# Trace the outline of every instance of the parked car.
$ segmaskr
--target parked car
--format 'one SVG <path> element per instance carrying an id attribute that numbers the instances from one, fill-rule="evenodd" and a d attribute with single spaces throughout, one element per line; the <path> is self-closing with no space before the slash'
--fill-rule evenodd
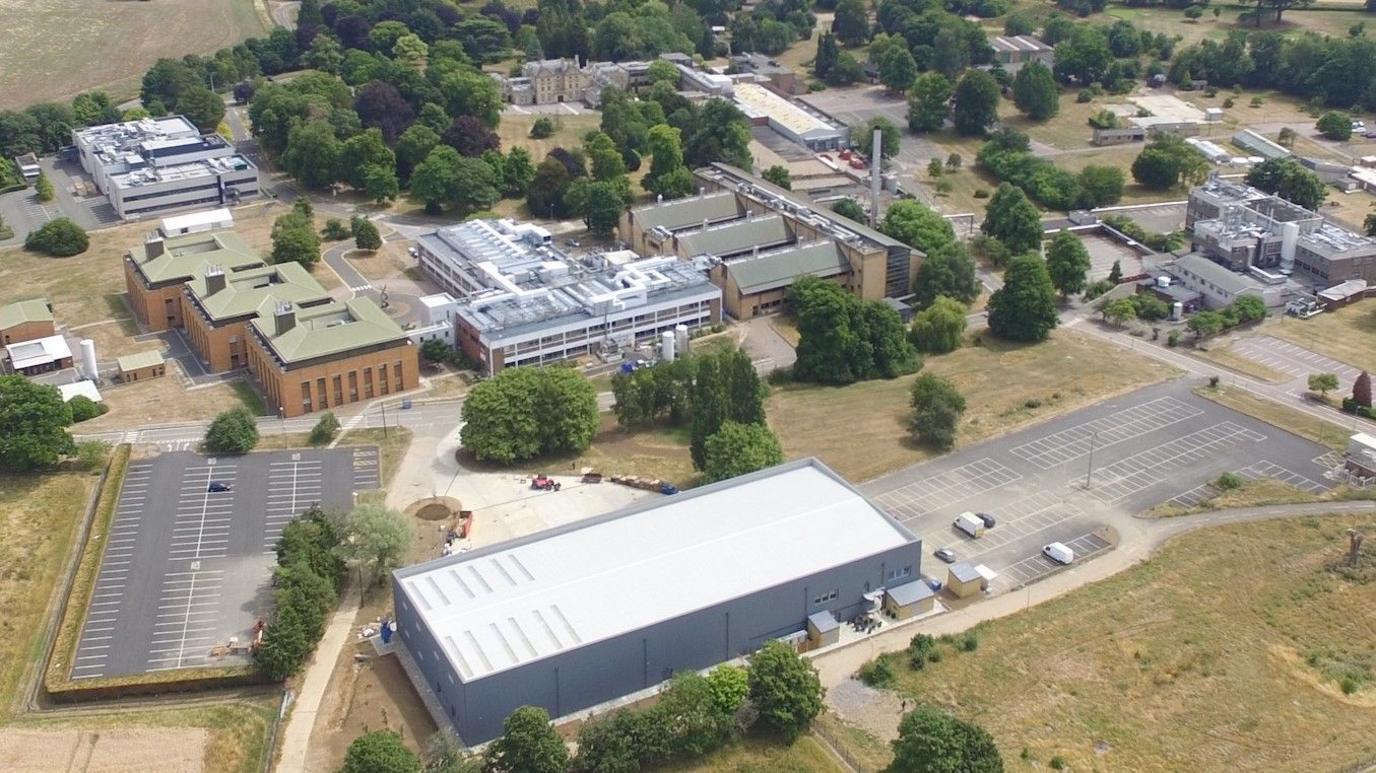
<path id="1" fill-rule="evenodd" d="M 948 547 L 943 547 L 936 550 L 933 555 L 940 560 L 946 563 L 954 563 L 956 559 L 956 555 L 952 549 Z"/>
<path id="2" fill-rule="evenodd" d="M 983 522 L 986 529 L 991 529 L 995 527 L 998 522 L 993 514 L 985 512 L 979 512 L 975 514 L 977 518 Z"/>
<path id="3" fill-rule="evenodd" d="M 943 584 L 941 581 L 931 577 L 923 577 L 924 581 L 933 592 L 939 592 L 943 589 Z"/>
<path id="4" fill-rule="evenodd" d="M 1376 131 L 1366 131 L 1363 136 L 1368 139 L 1376 139 Z"/>
<path id="5" fill-rule="evenodd" d="M 1074 552 L 1067 546 L 1059 542 L 1053 542 L 1043 547 L 1042 551 L 1045 556 L 1055 562 L 1064 565 L 1071 564 L 1075 558 Z"/>
<path id="6" fill-rule="evenodd" d="M 229 492 L 231 488 L 230 484 L 222 481 L 211 481 L 208 486 L 208 492 Z"/>

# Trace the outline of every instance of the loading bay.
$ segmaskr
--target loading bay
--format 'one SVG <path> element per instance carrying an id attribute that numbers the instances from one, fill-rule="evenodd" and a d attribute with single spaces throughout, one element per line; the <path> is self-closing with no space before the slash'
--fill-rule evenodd
<path id="1" fill-rule="evenodd" d="M 296 450 L 216 457 L 181 451 L 129 462 L 71 670 L 74 680 L 247 662 L 243 656 L 210 657 L 210 649 L 235 637 L 241 642 L 249 641 L 255 623 L 271 611 L 270 580 L 276 540 L 288 522 L 313 505 L 343 511 L 352 506 L 356 492 L 379 488 L 378 450 L 368 446 L 325 450 Z"/>
<path id="2" fill-rule="evenodd" d="M 1110 549 L 1114 524 L 1166 501 L 1191 508 L 1211 496 L 1210 482 L 1226 471 L 1248 479 L 1273 478 L 1314 494 L 1333 487 L 1325 475 L 1334 464 L 1328 449 L 1194 394 L 1189 379 L 1179 379 L 1113 398 L 1085 409 L 862 484 L 860 490 L 923 538 L 927 551 L 950 546 L 958 560 L 984 565 L 998 575 L 989 586 L 992 592 L 1004 591 L 1032 582 L 1062 567 L 1040 555 L 1042 546 L 1056 540 L 1073 547 L 1079 560 Z M 998 523 L 976 540 L 952 527 L 953 516 L 964 511 L 993 513 Z M 945 580 L 945 566 L 930 556 L 923 561 L 926 574 Z"/>

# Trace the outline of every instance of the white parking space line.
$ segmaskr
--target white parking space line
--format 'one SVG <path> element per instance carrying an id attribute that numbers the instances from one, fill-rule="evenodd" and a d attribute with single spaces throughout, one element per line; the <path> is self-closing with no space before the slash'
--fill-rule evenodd
<path id="1" fill-rule="evenodd" d="M 875 497 L 876 501 L 900 519 L 910 519 L 958 501 L 982 494 L 1021 479 L 1020 474 L 991 458 L 986 457 L 881 494 Z"/>
<path id="2" fill-rule="evenodd" d="M 1166 480 L 1173 471 L 1195 465 L 1211 458 L 1221 451 L 1245 443 L 1260 443 L 1266 436 L 1230 422 L 1222 422 L 1166 442 L 1093 471 L 1090 494 L 1105 502 L 1112 503 L 1142 491 Z"/>
<path id="3" fill-rule="evenodd" d="M 1044 470 L 1078 459 L 1088 454 L 1091 448 L 1105 448 L 1198 416 L 1203 411 L 1167 395 L 1103 417 L 1095 419 L 1011 448 L 1010 452 Z"/>

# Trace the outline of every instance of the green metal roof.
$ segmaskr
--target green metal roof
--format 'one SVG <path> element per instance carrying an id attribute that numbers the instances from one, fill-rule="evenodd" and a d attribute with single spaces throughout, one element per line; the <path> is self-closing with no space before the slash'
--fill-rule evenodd
<path id="1" fill-rule="evenodd" d="M 220 265 L 228 272 L 266 264 L 238 234 L 231 231 L 219 231 L 186 235 L 164 239 L 164 253 L 149 259 L 143 248 L 131 251 L 130 255 L 147 281 L 153 284 L 175 281 L 186 281 L 200 274 L 204 267 L 211 264 Z"/>
<path id="2" fill-rule="evenodd" d="M 128 372 L 147 367 L 162 365 L 165 360 L 160 351 L 150 350 L 123 356 L 117 358 L 117 364 L 120 372 Z"/>
<path id="3" fill-rule="evenodd" d="M 745 213 L 738 205 L 735 193 L 730 191 L 723 191 L 649 205 L 633 211 L 635 222 L 640 229 L 648 230 L 661 225 L 671 230 L 701 224 L 704 219 L 712 221 L 740 217 Z"/>
<path id="4" fill-rule="evenodd" d="M 727 224 L 685 234 L 678 237 L 682 247 L 681 254 L 692 256 L 708 254 L 720 257 L 726 257 L 749 251 L 756 246 L 763 248 L 792 241 L 792 235 L 782 217 L 776 215 L 733 221 Z"/>
<path id="5" fill-rule="evenodd" d="M 204 266 L 186 286 L 197 303 L 212 320 L 222 320 L 245 316 L 257 312 L 266 300 L 307 304 L 324 301 L 329 298 L 327 291 L 299 264 L 292 262 L 246 269 L 225 274 L 225 287 L 217 292 L 209 294 Z"/>
<path id="6" fill-rule="evenodd" d="M 53 321 L 54 317 L 45 298 L 36 298 L 16 302 L 0 307 L 0 329 L 7 329 L 24 323 L 31 322 Z"/>
<path id="7" fill-rule="evenodd" d="M 792 284 L 797 278 L 806 275 L 825 277 L 845 272 L 849 269 L 849 264 L 834 242 L 827 241 L 771 253 L 726 264 L 727 272 L 734 277 L 742 292 L 752 293 Z"/>
<path id="8" fill-rule="evenodd" d="M 295 323 L 279 334 L 273 303 L 267 300 L 259 310 L 259 316 L 250 322 L 265 339 L 281 361 L 290 364 L 399 340 L 406 339 L 406 332 L 371 300 L 366 298 L 356 298 L 345 301 L 306 307 L 294 305 Z"/>

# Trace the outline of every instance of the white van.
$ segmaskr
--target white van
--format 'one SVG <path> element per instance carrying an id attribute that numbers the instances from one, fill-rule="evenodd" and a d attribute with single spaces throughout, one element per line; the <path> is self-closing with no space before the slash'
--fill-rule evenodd
<path id="1" fill-rule="evenodd" d="M 964 532 L 973 538 L 977 538 L 981 537 L 985 530 L 984 522 L 972 512 L 963 512 L 956 517 L 953 522 L 954 527 L 959 530 Z"/>
<path id="2" fill-rule="evenodd" d="M 1060 542 L 1053 542 L 1043 547 L 1043 554 L 1053 561 L 1063 565 L 1071 564 L 1074 561 L 1075 555 L 1072 549 Z"/>

